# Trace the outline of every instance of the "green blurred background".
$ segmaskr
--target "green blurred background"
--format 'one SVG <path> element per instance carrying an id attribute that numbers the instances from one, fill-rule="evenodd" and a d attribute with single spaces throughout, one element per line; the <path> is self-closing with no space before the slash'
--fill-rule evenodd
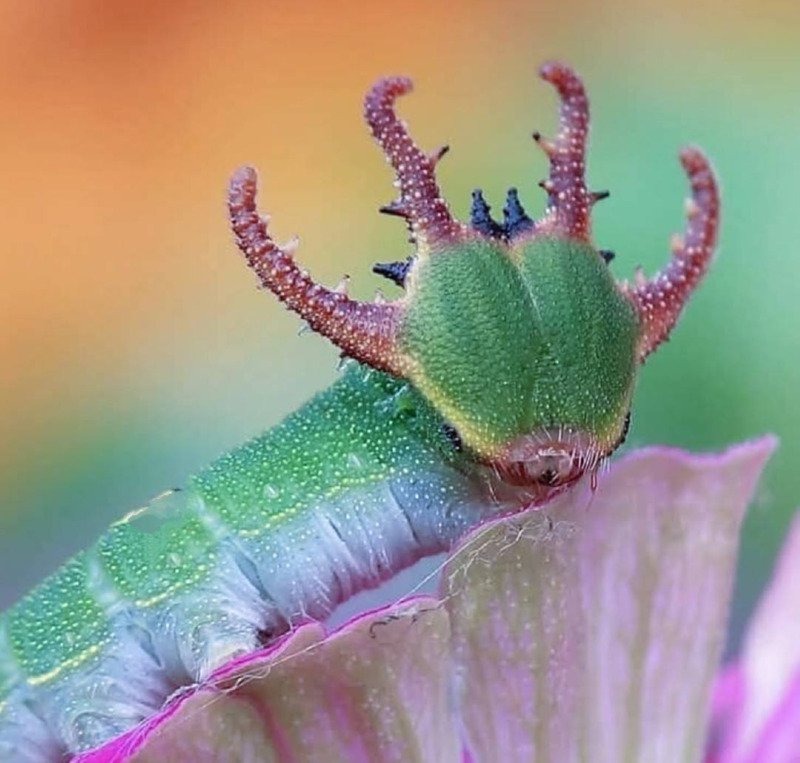
<path id="1" fill-rule="evenodd" d="M 552 91 L 536 78 L 536 66 L 547 57 L 561 57 L 583 73 L 593 102 L 593 124 L 589 170 L 592 187 L 612 189 L 612 197 L 595 210 L 597 245 L 616 250 L 615 273 L 627 278 L 639 263 L 650 273 L 667 259 L 669 235 L 683 226 L 685 182 L 676 159 L 680 145 L 696 141 L 713 157 L 724 192 L 722 244 L 716 265 L 669 344 L 648 363 L 637 391 L 630 446 L 661 442 L 708 450 L 772 430 L 783 439 L 745 526 L 733 631 L 738 633 L 767 576 L 789 519 L 798 501 L 800 350 L 800 217 L 795 189 L 800 178 L 799 37 L 800 5 L 793 2 L 700 0 L 651 4 L 630 0 L 535 2 L 286 3 L 231 0 L 225 2 L 0 2 L 0 196 L 5 244 L 0 262 L 0 607 L 6 605 L 101 531 L 114 518 L 174 484 L 221 452 L 272 424 L 335 377 L 336 352 L 318 337 L 297 335 L 299 323 L 256 287 L 229 240 L 223 204 L 226 177 L 242 161 L 261 168 L 264 198 L 278 240 L 300 232 L 302 261 L 326 284 L 350 272 L 354 294 L 366 298 L 379 283 L 369 266 L 407 254 L 403 225 L 374 211 L 393 197 L 389 172 L 361 122 L 361 95 L 377 76 L 394 73 L 412 74 L 419 89 L 400 106 L 423 146 L 452 145 L 441 169 L 441 183 L 457 214 L 466 215 L 470 189 L 481 185 L 497 211 L 507 186 L 517 185 L 530 212 L 542 210 L 545 162 L 528 137 L 534 128 L 553 131 L 556 105 Z"/>

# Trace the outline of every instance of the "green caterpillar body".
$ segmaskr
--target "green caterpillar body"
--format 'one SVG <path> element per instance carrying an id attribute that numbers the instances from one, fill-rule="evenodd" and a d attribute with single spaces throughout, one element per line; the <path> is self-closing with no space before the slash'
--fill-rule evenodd
<path id="1" fill-rule="evenodd" d="M 201 680 L 233 656 L 251 651 L 304 620 L 325 618 L 338 603 L 358 591 L 375 585 L 422 556 L 440 552 L 480 518 L 510 507 L 490 484 L 491 477 L 470 465 L 443 433 L 440 417 L 408 384 L 353 363 L 340 380 L 279 426 L 226 455 L 190 480 L 184 490 L 170 492 L 119 521 L 93 546 L 78 555 L 0 618 L 0 717 L 5 734 L 32 735 L 23 749 L 17 742 L 7 759 L 54 760 L 69 751 L 87 750 L 159 709 L 165 697 L 184 685 Z"/>
<path id="2" fill-rule="evenodd" d="M 557 88 L 562 102 L 559 136 L 553 141 L 534 136 L 549 158 L 548 207 L 541 221 L 530 220 L 510 190 L 502 224 L 495 222 L 479 190 L 474 193 L 469 227 L 454 220 L 439 193 L 433 170 L 444 151 L 424 155 L 393 112 L 394 99 L 411 88 L 403 78 L 382 79 L 366 97 L 366 118 L 397 174 L 400 198 L 382 210 L 407 220 L 417 250 L 406 262 L 377 265 L 375 270 L 406 289 L 400 300 L 363 303 L 318 285 L 294 263 L 291 248 L 276 246 L 255 206 L 256 177 L 248 167 L 234 174 L 229 193 L 230 216 L 238 245 L 263 284 L 352 359 L 339 380 L 278 426 L 219 459 L 180 490 L 167 493 L 115 523 L 102 537 L 0 617 L 0 761 L 51 762 L 91 748 L 141 722 L 182 686 L 203 680 L 232 657 L 258 648 L 305 620 L 325 618 L 339 602 L 382 581 L 423 556 L 446 550 L 468 529 L 485 518 L 543 503 L 589 474 L 593 484 L 600 465 L 624 440 L 639 365 L 667 336 L 708 265 L 716 242 L 719 196 L 709 164 L 696 148 L 680 154 L 692 187 L 686 238 L 675 243 L 671 263 L 652 279 L 617 285 L 608 270 L 609 253 L 596 250 L 589 237 L 589 210 L 606 192 L 588 192 L 584 180 L 588 103 L 580 79 L 568 67 L 551 62 L 540 73 Z"/>

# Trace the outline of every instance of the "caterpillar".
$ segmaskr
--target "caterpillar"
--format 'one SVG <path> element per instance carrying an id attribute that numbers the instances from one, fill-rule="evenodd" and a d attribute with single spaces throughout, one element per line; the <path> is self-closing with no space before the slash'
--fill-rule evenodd
<path id="1" fill-rule="evenodd" d="M 278 425 L 222 457 L 177 489 L 116 521 L 94 545 L 78 554 L 0 617 L 0 761 L 60 761 L 91 748 L 138 724 L 182 687 L 202 680 L 228 659 L 262 646 L 304 621 L 323 618 L 356 592 L 375 586 L 419 558 L 448 549 L 468 528 L 489 517 L 546 502 L 587 475 L 594 481 L 600 467 L 626 436 L 635 382 L 642 363 L 668 336 L 711 261 L 717 238 L 720 198 L 711 166 L 699 148 L 685 148 L 679 155 L 690 185 L 685 236 L 674 240 L 671 259 L 655 276 L 617 284 L 607 267 L 613 253 L 595 248 L 591 235 L 591 208 L 609 193 L 587 190 L 584 168 L 590 109 L 582 80 L 569 66 L 550 61 L 539 72 L 561 98 L 557 136 L 532 135 L 549 160 L 545 214 L 536 221 L 526 214 L 515 188 L 510 190 L 499 222 L 479 189 L 473 193 L 469 222 L 456 221 L 438 188 L 434 169 L 448 148 L 423 153 L 395 112 L 395 100 L 411 90 L 411 80 L 399 77 L 380 80 L 366 95 L 364 118 L 395 172 L 399 197 L 380 210 L 406 221 L 414 251 L 404 262 L 377 263 L 374 270 L 404 289 L 399 299 L 362 302 L 316 283 L 294 260 L 295 244 L 276 245 L 256 207 L 257 176 L 252 168 L 238 169 L 229 184 L 228 207 L 236 243 L 261 284 L 342 352 L 345 367 L 336 382 Z"/>

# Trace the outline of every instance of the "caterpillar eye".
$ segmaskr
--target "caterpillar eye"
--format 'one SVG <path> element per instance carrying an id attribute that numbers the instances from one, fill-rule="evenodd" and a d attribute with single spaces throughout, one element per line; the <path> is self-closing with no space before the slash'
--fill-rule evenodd
<path id="1" fill-rule="evenodd" d="M 444 424 L 442 427 L 442 431 L 448 441 L 456 452 L 461 452 L 463 449 L 463 443 L 461 437 L 456 428 L 448 424 Z"/>

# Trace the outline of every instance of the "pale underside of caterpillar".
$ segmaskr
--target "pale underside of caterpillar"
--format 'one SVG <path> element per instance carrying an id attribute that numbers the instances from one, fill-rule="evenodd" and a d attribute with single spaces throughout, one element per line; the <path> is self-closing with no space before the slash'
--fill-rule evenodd
<path id="1" fill-rule="evenodd" d="M 375 267 L 406 290 L 395 302 L 362 303 L 316 284 L 295 264 L 289 248 L 275 245 L 255 208 L 255 172 L 241 169 L 232 180 L 228 205 L 238 245 L 263 284 L 352 359 L 339 380 L 275 428 L 226 455 L 176 490 L 117 521 L 102 537 L 0 617 L 0 761 L 48 763 L 91 748 L 141 722 L 181 688 L 202 681 L 227 660 L 262 646 L 304 621 L 323 618 L 354 593 L 376 585 L 423 556 L 446 550 L 468 529 L 484 519 L 545 501 L 589 474 L 593 482 L 601 462 L 624 440 L 638 366 L 667 336 L 710 262 L 716 241 L 719 196 L 710 166 L 698 149 L 685 149 L 680 157 L 691 184 L 686 236 L 674 242 L 671 262 L 652 279 L 617 285 L 608 269 L 610 254 L 591 245 L 589 211 L 607 193 L 587 191 L 584 176 L 588 105 L 581 80 L 567 66 L 546 63 L 540 73 L 561 95 L 560 131 L 553 141 L 533 135 L 549 159 L 548 206 L 541 221 L 530 220 L 511 189 L 502 225 L 494 221 L 480 191 L 475 191 L 469 227 L 453 219 L 435 184 L 434 167 L 445 151 L 427 155 L 416 147 L 392 107 L 397 96 L 411 89 L 408 79 L 381 80 L 366 97 L 366 119 L 397 173 L 400 198 L 383 209 L 407 220 L 416 249 L 409 261 Z"/>

